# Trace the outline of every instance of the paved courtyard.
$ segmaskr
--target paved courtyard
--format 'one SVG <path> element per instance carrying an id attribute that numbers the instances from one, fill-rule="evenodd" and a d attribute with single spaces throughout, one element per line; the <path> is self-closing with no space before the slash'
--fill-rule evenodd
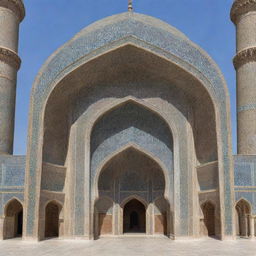
<path id="1" fill-rule="evenodd" d="M 256 256 L 256 241 L 247 240 L 229 241 L 224 242 L 216 240 L 210 239 L 194 241 L 171 241 L 165 238 L 125 237 L 127 238 L 105 238 L 95 241 L 82 241 L 60 240 L 49 240 L 38 243 L 24 242 L 19 239 L 0 241 L 0 256 L 50 256 L 48 255 L 57 256 L 68 256 L 72 255 L 77 256 L 114 256 L 122 255 L 120 256 L 159 256 L 171 255 L 180 256 L 186 255 L 193 256 L 209 256 L 213 255 L 230 256 Z"/>

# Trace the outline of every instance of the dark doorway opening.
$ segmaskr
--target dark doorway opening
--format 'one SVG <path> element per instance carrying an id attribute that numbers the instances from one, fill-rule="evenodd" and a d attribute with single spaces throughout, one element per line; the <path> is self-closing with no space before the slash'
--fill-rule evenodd
<path id="1" fill-rule="evenodd" d="M 22 236 L 23 222 L 23 211 L 21 211 L 18 213 L 17 220 L 17 236 Z"/>
<path id="2" fill-rule="evenodd" d="M 58 205 L 54 202 L 50 202 L 46 207 L 45 214 L 45 238 L 59 237 L 59 218 L 60 210 Z"/>
<path id="3" fill-rule="evenodd" d="M 209 202 L 207 202 L 202 205 L 202 209 L 204 217 L 204 222 L 207 229 L 208 235 L 209 236 L 215 236 L 215 208 L 213 204 Z"/>
<path id="4" fill-rule="evenodd" d="M 7 239 L 17 237 L 21 237 L 22 235 L 23 215 L 23 208 L 21 204 L 18 200 L 14 199 L 6 206 L 4 229 L 4 239 Z"/>
<path id="5" fill-rule="evenodd" d="M 139 218 L 138 213 L 134 211 L 134 213 L 133 211 L 130 215 L 130 229 L 133 229 L 139 226 Z"/>
<path id="6" fill-rule="evenodd" d="M 124 208 L 123 225 L 123 232 L 126 233 L 145 233 L 146 231 L 146 212 L 145 207 L 142 203 L 135 199 L 133 199 L 126 204 Z"/>

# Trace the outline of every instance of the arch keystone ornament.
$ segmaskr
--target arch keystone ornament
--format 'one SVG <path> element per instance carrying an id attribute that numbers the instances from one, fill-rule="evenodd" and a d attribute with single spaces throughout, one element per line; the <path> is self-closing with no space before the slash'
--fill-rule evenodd
<path id="1" fill-rule="evenodd" d="M 53 54 L 42 67 L 34 83 L 31 96 L 27 162 L 26 167 L 25 215 L 24 238 L 38 240 L 40 231 L 39 216 L 41 202 L 47 200 L 65 197 L 64 212 L 67 213 L 64 230 L 64 236 L 91 240 L 94 236 L 94 207 L 95 199 L 99 199 L 95 187 L 95 170 L 115 152 L 133 144 L 149 154 L 160 166 L 164 166 L 168 192 L 168 210 L 173 219 L 173 237 L 177 239 L 183 237 L 196 237 L 199 233 L 198 211 L 200 206 L 196 184 L 198 163 L 205 164 L 217 161 L 216 173 L 218 177 L 215 202 L 219 209 L 220 229 L 218 236 L 222 239 L 234 236 L 233 221 L 233 164 L 231 150 L 229 97 L 227 87 L 219 68 L 209 56 L 182 33 L 171 26 L 157 19 L 133 12 L 128 12 L 106 18 L 85 28 Z M 196 102 L 209 107 L 212 115 L 205 118 L 211 122 L 211 138 L 214 152 L 204 148 L 203 139 L 198 138 L 198 129 L 207 124 L 194 119 L 192 109 L 199 109 L 196 114 L 203 113 Z M 136 120 L 144 120 L 151 124 L 158 120 L 162 120 L 162 126 L 144 125 L 133 120 L 134 111 L 129 106 L 121 110 L 129 117 L 125 127 L 117 110 L 126 102 L 137 104 L 146 113 Z M 113 234 L 120 234 L 120 229 L 116 228 L 120 222 L 120 200 L 127 198 L 128 191 L 123 191 L 120 198 L 113 198 L 108 187 L 102 192 L 105 197 L 113 199 L 113 230 Z M 161 179 L 157 185 L 152 182 L 144 190 L 134 194 L 145 199 L 145 195 L 162 196 L 157 189 L 161 184 Z M 50 184 L 47 188 L 47 199 L 42 187 L 42 182 L 47 176 L 58 177 L 55 184 Z M 152 200 L 147 210 L 150 215 L 148 234 L 153 234 L 153 226 L 154 206 Z M 96 136 L 92 136 L 96 124 L 100 117 L 104 119 L 97 128 Z M 118 189 L 118 182 L 114 179 L 109 182 L 114 190 Z M 173 146 L 166 140 L 168 134 L 172 134 Z M 114 111 L 110 123 L 106 116 Z M 50 126 L 52 116 L 57 117 Z M 181 80 L 175 79 L 177 71 Z M 195 88 L 199 90 L 200 94 L 194 94 Z M 112 129 L 111 123 L 120 130 Z M 160 136 L 160 127 L 164 136 Z M 63 181 L 66 186 L 59 186 Z M 97 151 L 103 154 L 92 154 Z M 109 225 L 109 219 L 104 224 Z M 65 98 L 68 94 L 70 101 Z"/>

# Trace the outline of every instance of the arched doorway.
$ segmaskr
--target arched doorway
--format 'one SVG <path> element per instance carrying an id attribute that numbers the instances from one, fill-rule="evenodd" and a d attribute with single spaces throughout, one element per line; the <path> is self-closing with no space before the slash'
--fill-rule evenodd
<path id="1" fill-rule="evenodd" d="M 250 235 L 250 219 L 251 210 L 250 206 L 248 202 L 242 199 L 236 204 L 236 209 L 237 225 L 236 229 L 237 231 L 237 235 L 243 237 L 249 237 Z"/>
<path id="2" fill-rule="evenodd" d="M 132 199 L 124 206 L 123 213 L 123 232 L 126 233 L 145 233 L 146 231 L 146 211 L 145 207 L 141 202 L 136 199 Z"/>
<path id="3" fill-rule="evenodd" d="M 23 209 L 22 204 L 16 199 L 12 199 L 7 205 L 5 210 L 5 214 L 4 233 L 4 238 L 7 239 L 22 236 L 23 222 Z"/>
<path id="4" fill-rule="evenodd" d="M 59 228 L 60 224 L 59 221 L 59 217 L 61 209 L 61 206 L 55 202 L 49 202 L 46 207 L 45 210 L 45 238 L 59 237 Z"/>
<path id="5" fill-rule="evenodd" d="M 215 228 L 215 206 L 210 202 L 206 202 L 201 206 L 204 218 L 205 234 L 206 235 L 210 236 L 214 236 L 216 235 Z"/>
<path id="6" fill-rule="evenodd" d="M 141 149 L 137 148 L 135 144 L 124 148 L 114 155 L 105 163 L 100 172 L 98 180 L 98 192 L 99 198 L 95 205 L 95 223 L 98 221 L 98 228 L 95 226 L 94 235 L 103 234 L 103 229 L 114 235 L 121 235 L 124 233 L 142 233 L 153 234 L 154 230 L 154 224 L 153 207 L 147 212 L 147 205 L 160 197 L 164 197 L 165 187 L 165 177 L 164 172 L 159 164 L 149 155 Z M 164 219 L 170 219 L 169 203 L 162 204 L 165 217 Z M 110 198 L 111 204 L 109 202 L 106 198 Z M 110 224 L 112 220 L 112 227 Z M 101 226 L 101 230 L 98 229 Z"/>

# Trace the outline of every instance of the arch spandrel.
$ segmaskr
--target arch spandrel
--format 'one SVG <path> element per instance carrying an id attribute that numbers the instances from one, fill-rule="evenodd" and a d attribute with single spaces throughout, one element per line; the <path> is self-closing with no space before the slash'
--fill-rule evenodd
<path id="1" fill-rule="evenodd" d="M 42 150 L 41 145 L 43 134 L 43 119 L 47 102 L 52 92 L 65 77 L 77 68 L 93 59 L 119 47 L 125 45 L 130 44 L 148 51 L 178 66 L 190 74 L 201 83 L 209 94 L 214 104 L 218 135 L 218 153 L 220 172 L 220 181 L 222 184 L 220 187 L 220 193 L 224 192 L 225 198 L 222 205 L 226 207 L 225 214 L 225 233 L 231 235 L 232 231 L 231 202 L 230 198 L 233 198 L 231 187 L 233 178 L 232 171 L 232 162 L 230 161 L 231 151 L 229 104 L 228 91 L 222 75 L 217 66 L 206 53 L 176 30 L 150 17 L 137 14 L 122 14 L 117 16 L 100 21 L 81 32 L 51 56 L 40 71 L 34 83 L 31 98 L 29 131 L 27 165 L 26 174 L 29 188 L 26 192 L 26 201 L 29 206 L 27 216 L 29 223 L 27 226 L 27 236 L 32 236 L 36 233 L 35 222 L 35 213 L 39 207 L 36 199 L 39 192 L 38 185 L 40 181 L 42 157 Z"/>

